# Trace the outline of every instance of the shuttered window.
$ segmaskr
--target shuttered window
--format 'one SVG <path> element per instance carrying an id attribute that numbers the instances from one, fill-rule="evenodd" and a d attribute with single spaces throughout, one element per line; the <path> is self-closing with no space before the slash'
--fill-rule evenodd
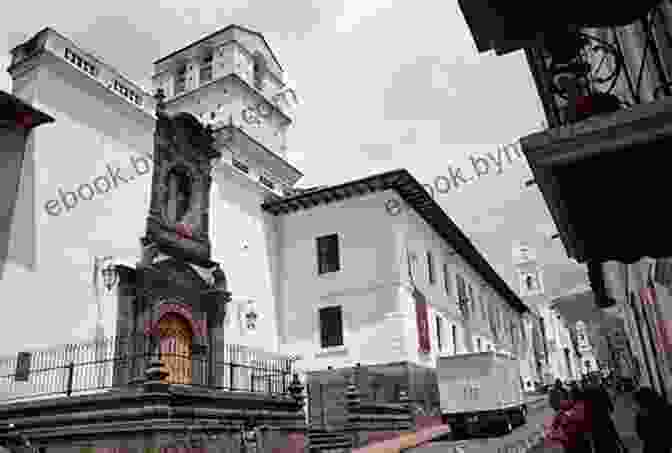
<path id="1" fill-rule="evenodd" d="M 444 263 L 443 268 L 444 288 L 447 296 L 451 296 L 452 290 L 451 292 L 452 287 L 450 277 L 449 268 L 448 270 L 448 265 Z"/>

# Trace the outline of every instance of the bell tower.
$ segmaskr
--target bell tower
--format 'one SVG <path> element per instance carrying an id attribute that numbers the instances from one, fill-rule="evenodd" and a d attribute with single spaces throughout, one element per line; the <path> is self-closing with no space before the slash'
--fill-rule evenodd
<path id="1" fill-rule="evenodd" d="M 154 62 L 153 84 L 156 89 L 162 89 L 166 96 L 165 105 L 167 113 L 189 112 L 203 123 L 211 126 L 215 136 L 215 147 L 223 153 L 217 167 L 219 171 L 241 184 L 250 185 L 265 198 L 282 196 L 291 190 L 303 174 L 287 161 L 287 133 L 293 123 L 297 99 L 295 92 L 273 51 L 261 33 L 236 25 L 230 25 Z"/>
<path id="2" fill-rule="evenodd" d="M 542 269 L 537 260 L 535 252 L 525 243 L 513 248 L 513 256 L 518 276 L 520 287 L 520 296 L 524 298 L 542 296 L 544 292 Z"/>

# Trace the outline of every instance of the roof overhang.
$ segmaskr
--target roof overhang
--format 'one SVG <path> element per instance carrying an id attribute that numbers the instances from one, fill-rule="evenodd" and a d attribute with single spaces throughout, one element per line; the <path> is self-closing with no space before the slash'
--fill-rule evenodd
<path id="1" fill-rule="evenodd" d="M 6 125 L 10 127 L 22 128 L 29 130 L 42 124 L 54 122 L 54 118 L 43 112 L 35 108 L 13 95 L 0 90 L 0 125 Z"/>
<path id="2" fill-rule="evenodd" d="M 406 169 L 400 169 L 370 176 L 362 179 L 299 194 L 262 204 L 262 208 L 273 215 L 281 215 L 364 195 L 370 193 L 388 190 L 394 190 L 407 203 L 470 265 L 476 270 L 489 285 L 515 309 L 520 313 L 530 310 L 490 265 L 471 242 L 415 178 Z"/>
<path id="3" fill-rule="evenodd" d="M 265 146 L 257 141 L 249 134 L 238 126 L 229 124 L 214 129 L 221 137 L 222 143 L 234 143 L 245 148 L 249 152 L 249 156 L 256 161 L 262 164 L 263 168 L 268 168 L 272 174 L 279 177 L 290 186 L 295 185 L 302 176 L 303 178 L 303 173 L 295 167 L 283 157 L 271 151 Z"/>
<path id="4" fill-rule="evenodd" d="M 610 260 L 632 263 L 646 256 L 654 258 L 672 256 L 672 243 L 669 239 L 669 227 L 664 215 L 663 194 L 667 193 L 670 163 L 669 150 L 672 146 L 672 97 L 655 102 L 637 105 L 631 109 L 591 118 L 585 121 L 533 134 L 521 139 L 521 146 L 555 223 L 568 255 L 580 262 L 602 263 Z"/>

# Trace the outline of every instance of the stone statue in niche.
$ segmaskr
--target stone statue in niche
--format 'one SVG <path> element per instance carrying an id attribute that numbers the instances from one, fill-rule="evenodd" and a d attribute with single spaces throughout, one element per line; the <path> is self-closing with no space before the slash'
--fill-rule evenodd
<path id="1" fill-rule="evenodd" d="M 538 287 L 536 280 L 532 275 L 527 275 L 525 281 L 526 279 L 526 284 L 528 291 L 535 291 Z"/>
<path id="2" fill-rule="evenodd" d="M 227 286 L 228 286 L 226 277 L 224 272 L 218 264 L 216 268 L 212 274 L 214 281 L 214 287 L 218 290 L 225 292 L 228 292 Z"/>
<path id="3" fill-rule="evenodd" d="M 184 217 L 188 211 L 191 199 L 191 179 L 186 169 L 176 167 L 169 172 L 167 184 L 168 192 L 168 209 L 167 216 L 170 221 L 174 223 L 180 222 Z"/>
<path id="4" fill-rule="evenodd" d="M 140 265 L 144 266 L 148 266 L 152 265 L 159 253 L 158 245 L 155 243 L 150 241 L 145 238 L 140 239 L 141 245 L 141 254 Z"/>

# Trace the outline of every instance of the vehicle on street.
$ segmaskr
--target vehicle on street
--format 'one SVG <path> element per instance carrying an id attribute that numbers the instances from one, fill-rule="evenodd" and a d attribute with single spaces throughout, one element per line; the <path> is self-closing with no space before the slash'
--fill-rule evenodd
<path id="1" fill-rule="evenodd" d="M 441 411 L 444 424 L 449 424 L 454 438 L 484 437 L 509 434 L 514 428 L 526 424 L 527 409 L 525 395 L 520 384 L 520 373 L 518 361 L 511 355 L 492 351 L 438 357 L 437 372 L 439 387 Z"/>

